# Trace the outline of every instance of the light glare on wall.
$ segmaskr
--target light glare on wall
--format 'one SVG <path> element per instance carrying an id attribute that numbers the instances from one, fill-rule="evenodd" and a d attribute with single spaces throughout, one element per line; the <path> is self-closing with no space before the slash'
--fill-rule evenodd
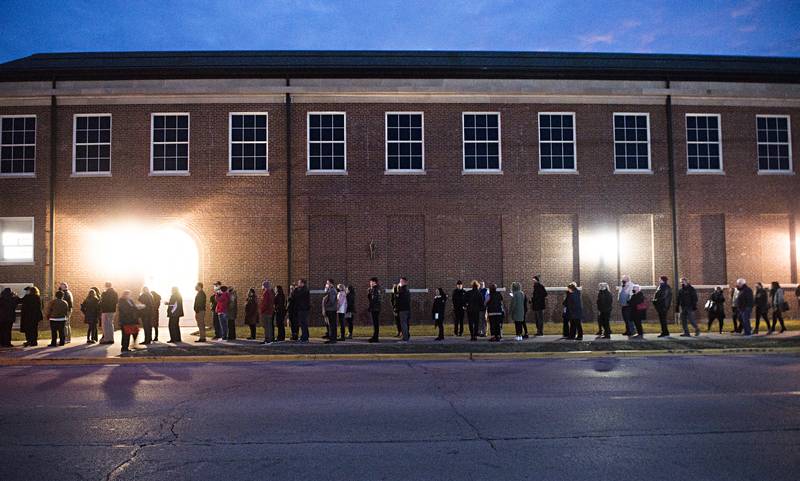
<path id="1" fill-rule="evenodd" d="M 594 263 L 598 263 L 605 266 L 615 266 L 617 261 L 618 241 L 616 233 L 611 230 L 604 230 L 581 236 L 580 243 L 580 253 L 582 261 L 586 261 Z"/>

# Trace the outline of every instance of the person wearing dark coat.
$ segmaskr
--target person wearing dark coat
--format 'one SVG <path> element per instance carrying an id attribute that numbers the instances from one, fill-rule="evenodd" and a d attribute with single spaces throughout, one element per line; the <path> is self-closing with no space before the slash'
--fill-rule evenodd
<path id="1" fill-rule="evenodd" d="M 118 304 L 119 322 L 122 331 L 121 352 L 129 352 L 129 347 L 132 339 L 135 344 L 138 330 L 138 325 L 141 313 L 133 301 L 130 290 L 125 290 L 120 297 Z"/>
<path id="2" fill-rule="evenodd" d="M 85 299 L 81 304 L 80 309 L 84 316 L 84 321 L 87 325 L 87 344 L 92 344 L 98 342 L 98 324 L 101 314 L 100 300 L 94 290 L 90 290 Z"/>
<path id="3" fill-rule="evenodd" d="M 114 344 L 114 319 L 116 312 L 118 301 L 118 295 L 110 282 L 105 282 L 105 290 L 101 295 L 101 323 L 103 334 L 99 344 Z"/>
<path id="4" fill-rule="evenodd" d="M 437 294 L 434 299 L 432 307 L 432 315 L 435 325 L 438 329 L 438 335 L 435 339 L 436 341 L 440 341 L 444 340 L 444 319 L 447 301 L 447 296 L 442 288 L 437 288 Z"/>
<path id="5" fill-rule="evenodd" d="M 296 283 L 290 283 L 289 290 L 287 298 L 287 315 L 289 323 L 290 331 L 290 339 L 293 341 L 297 341 L 299 338 L 299 326 L 297 322 L 296 313 L 294 302 L 293 292 L 296 287 Z"/>
<path id="6" fill-rule="evenodd" d="M 274 308 L 274 315 L 273 320 L 277 330 L 277 336 L 275 340 L 279 342 L 285 341 L 286 332 L 285 327 L 287 311 L 286 298 L 283 288 L 280 285 L 275 287 Z"/>
<path id="7" fill-rule="evenodd" d="M 248 292 L 245 308 L 245 324 L 249 325 L 250 333 L 250 337 L 246 338 L 249 340 L 256 340 L 256 328 L 259 319 L 258 302 L 256 296 L 256 292 L 254 288 L 250 288 Z"/>
<path id="8" fill-rule="evenodd" d="M 47 307 L 45 316 L 48 320 L 50 324 L 51 334 L 51 340 L 50 347 L 61 346 L 65 345 L 65 327 L 69 314 L 69 306 L 64 299 L 64 292 L 58 289 L 55 294 L 55 299 L 51 300 Z"/>
<path id="9" fill-rule="evenodd" d="M 658 337 L 666 337 L 670 336 L 668 328 L 667 317 L 672 301 L 672 289 L 668 283 L 668 276 L 660 276 L 660 282 L 652 299 L 652 303 L 659 317 L 661 332 Z"/>
<path id="10" fill-rule="evenodd" d="M 610 319 L 613 303 L 613 296 L 609 290 L 607 283 L 603 282 L 599 284 L 599 289 L 596 304 L 598 315 L 598 321 L 602 332 L 599 337 L 606 339 L 611 339 Z"/>
<path id="11" fill-rule="evenodd" d="M 156 291 L 152 290 L 150 292 L 153 299 L 152 321 L 153 333 L 153 337 L 152 342 L 158 342 L 158 338 L 160 315 L 161 297 Z"/>
<path id="12" fill-rule="evenodd" d="M 772 334 L 777 326 L 777 323 L 780 322 L 781 327 L 780 334 L 786 331 L 785 325 L 783 317 L 783 312 L 789 309 L 788 304 L 785 300 L 784 290 L 781 287 L 777 281 L 772 281 L 769 293 L 770 299 L 770 304 L 773 310 L 771 327 L 769 327 L 768 334 Z"/>
<path id="13" fill-rule="evenodd" d="M 15 321 L 17 304 L 20 302 L 18 297 L 12 292 L 10 288 L 5 288 L 0 294 L 0 347 L 13 347 L 11 341 L 13 325 Z"/>
<path id="14" fill-rule="evenodd" d="M 195 296 L 193 306 L 193 310 L 195 314 L 195 319 L 198 329 L 198 339 L 194 341 L 201 343 L 206 342 L 206 326 L 205 322 L 206 318 L 206 310 L 207 296 L 204 290 L 204 286 L 202 282 L 198 282 L 195 286 L 196 295 Z"/>
<path id="15" fill-rule="evenodd" d="M 144 339 L 143 344 L 147 345 L 151 343 L 153 338 L 153 304 L 154 300 L 149 288 L 145 286 L 142 289 L 137 301 L 145 307 L 139 309 L 141 310 L 139 314 L 144 332 Z"/>
<path id="16" fill-rule="evenodd" d="M 352 285 L 348 285 L 346 289 L 346 295 L 347 307 L 345 315 L 345 319 L 346 321 L 348 334 L 347 335 L 347 339 L 353 339 L 353 327 L 355 318 L 356 310 L 355 289 Z"/>
<path id="17" fill-rule="evenodd" d="M 238 293 L 233 286 L 228 286 L 229 299 L 226 311 L 227 333 L 226 340 L 236 340 L 236 321 L 238 317 Z"/>
<path id="18" fill-rule="evenodd" d="M 633 332 L 629 333 L 631 338 L 640 339 L 644 339 L 644 334 L 642 322 L 646 314 L 647 307 L 643 291 L 638 284 L 632 284 L 631 297 L 629 298 L 630 314 L 630 318 L 636 329 L 636 335 Z"/>
<path id="19" fill-rule="evenodd" d="M 491 283 L 489 286 L 488 297 L 486 304 L 486 310 L 489 323 L 491 337 L 489 341 L 492 342 L 499 342 L 502 337 L 502 325 L 505 312 L 502 293 L 497 291 L 497 287 L 495 283 Z"/>
<path id="20" fill-rule="evenodd" d="M 568 285 L 568 292 L 566 300 L 566 316 L 569 322 L 569 328 L 568 339 L 583 340 L 583 331 L 582 324 L 583 314 L 581 296 L 576 284 L 573 282 Z"/>
<path id="21" fill-rule="evenodd" d="M 390 304 L 392 308 L 393 316 L 396 327 L 396 337 L 400 337 L 402 335 L 402 331 L 400 323 L 399 310 L 398 312 L 397 308 L 398 284 L 393 284 L 391 293 L 390 298 Z"/>
<path id="22" fill-rule="evenodd" d="M 293 304 L 296 314 L 298 324 L 300 328 L 300 343 L 307 343 L 309 339 L 308 321 L 310 308 L 310 293 L 306 285 L 306 279 L 298 279 L 297 286 L 293 292 Z"/>
<path id="23" fill-rule="evenodd" d="M 484 298 L 480 290 L 480 285 L 477 280 L 473 280 L 471 284 L 471 290 L 467 293 L 466 304 L 466 310 L 468 321 L 468 328 L 471 341 L 476 341 L 479 333 L 480 326 L 480 322 L 479 318 L 481 311 L 485 309 Z"/>
<path id="24" fill-rule="evenodd" d="M 709 333 L 715 319 L 719 324 L 719 333 L 722 334 L 724 327 L 725 312 L 724 308 L 725 302 L 725 297 L 721 287 L 717 286 L 710 296 L 707 303 L 708 305 L 707 312 L 708 310 L 708 329 Z"/>
<path id="25" fill-rule="evenodd" d="M 680 279 L 681 286 L 678 292 L 677 298 L 676 309 L 679 312 L 683 330 L 682 337 L 691 337 L 688 327 L 690 323 L 695 330 L 695 335 L 700 336 L 700 329 L 697 324 L 695 314 L 697 307 L 698 297 L 695 289 L 685 277 Z"/>
<path id="26" fill-rule="evenodd" d="M 534 276 L 533 281 L 533 289 L 530 298 L 530 303 L 536 327 L 536 332 L 535 336 L 543 336 L 544 311 L 546 308 L 546 298 L 548 294 L 546 288 L 540 281 L 539 276 Z"/>
<path id="27" fill-rule="evenodd" d="M 731 307 L 732 313 L 733 331 L 730 333 L 741 333 L 741 323 L 739 317 L 738 300 L 739 292 L 738 288 L 734 287 L 731 290 Z"/>
<path id="28" fill-rule="evenodd" d="M 22 345 L 26 347 L 38 346 L 38 323 L 43 320 L 42 305 L 38 289 L 34 286 L 28 286 L 24 291 L 24 295 L 19 301 L 21 305 L 21 315 L 20 330 L 25 334 L 26 342 Z"/>
<path id="29" fill-rule="evenodd" d="M 402 336 L 401 338 L 403 342 L 408 342 L 410 338 L 411 306 L 410 290 L 408 286 L 407 280 L 404 276 L 399 278 L 396 304 L 400 322 Z"/>
<path id="30" fill-rule="evenodd" d="M 766 290 L 761 282 L 757 282 L 754 296 L 755 316 L 755 328 L 753 332 L 754 334 L 758 334 L 762 317 L 769 332 L 770 329 L 770 322 L 768 314 L 769 312 L 769 298 L 768 291 Z"/>
<path id="31" fill-rule="evenodd" d="M 172 287 L 172 292 L 169 301 L 165 303 L 167 306 L 167 311 L 169 322 L 169 328 L 170 338 L 169 343 L 177 343 L 181 342 L 181 333 L 179 325 L 180 318 L 184 316 L 183 304 L 183 300 L 178 288 L 179 287 Z"/>
<path id="32" fill-rule="evenodd" d="M 369 289 L 367 294 L 368 304 L 368 309 L 370 313 L 373 327 L 373 335 L 367 342 L 374 343 L 379 342 L 380 315 L 383 293 L 377 277 L 372 277 L 369 282 Z"/>
<path id="33" fill-rule="evenodd" d="M 752 289 L 747 284 L 745 279 L 741 278 L 737 280 L 737 286 L 739 293 L 737 300 L 737 308 L 742 331 L 744 336 L 750 336 L 752 333 L 750 319 L 754 305 L 754 295 Z"/>
<path id="34" fill-rule="evenodd" d="M 463 336 L 466 299 L 467 293 L 463 288 L 463 284 L 460 280 L 456 282 L 456 287 L 452 293 L 451 299 L 453 311 L 454 333 L 455 336 Z"/>

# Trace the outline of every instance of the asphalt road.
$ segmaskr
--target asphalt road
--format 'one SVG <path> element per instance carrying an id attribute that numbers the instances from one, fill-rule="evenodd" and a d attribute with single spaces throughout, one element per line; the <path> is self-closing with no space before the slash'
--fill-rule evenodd
<path id="1" fill-rule="evenodd" d="M 520 480 L 524 479 L 565 480 L 797 480 L 800 476 L 800 357 L 765 355 L 459 362 L 356 362 L 169 364 L 0 368 L 0 480 L 136 479 L 199 480 Z"/>

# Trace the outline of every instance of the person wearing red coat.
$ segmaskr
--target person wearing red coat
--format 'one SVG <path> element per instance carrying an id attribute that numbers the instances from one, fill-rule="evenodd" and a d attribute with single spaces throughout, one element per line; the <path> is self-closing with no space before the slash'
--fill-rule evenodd
<path id="1" fill-rule="evenodd" d="M 270 281 L 267 280 L 262 283 L 262 293 L 259 305 L 260 320 L 265 329 L 265 339 L 262 344 L 269 345 L 274 342 L 274 331 L 273 318 L 275 307 L 275 300 L 274 295 Z"/>

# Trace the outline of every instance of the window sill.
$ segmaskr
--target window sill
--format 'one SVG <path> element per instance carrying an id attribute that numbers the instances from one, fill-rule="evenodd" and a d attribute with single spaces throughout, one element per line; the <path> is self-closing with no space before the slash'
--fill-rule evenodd
<path id="1" fill-rule="evenodd" d="M 0 174 L 0 178 L 35 178 L 37 174 L 33 173 L 2 173 L 4 174 Z"/>
<path id="2" fill-rule="evenodd" d="M 31 266 L 35 265 L 35 261 L 16 261 L 4 260 L 0 260 L 0 265 L 5 266 Z"/>
<path id="3" fill-rule="evenodd" d="M 338 175 L 347 176 L 348 174 L 346 170 L 307 170 L 306 175 L 311 176 L 318 175 L 322 176 L 331 175 Z"/>
<path id="4" fill-rule="evenodd" d="M 387 175 L 426 175 L 426 170 L 406 170 L 398 169 L 396 170 L 385 170 L 384 174 Z"/>
<path id="5" fill-rule="evenodd" d="M 475 169 L 471 170 L 462 170 L 462 175 L 503 175 L 503 171 L 500 169 Z"/>
<path id="6" fill-rule="evenodd" d="M 149 176 L 161 177 L 170 176 L 190 176 L 190 171 L 150 171 Z"/>
<path id="7" fill-rule="evenodd" d="M 226 176 L 237 177 L 251 177 L 268 176 L 270 175 L 268 171 L 228 171 Z"/>
<path id="8" fill-rule="evenodd" d="M 768 176 L 773 175 L 778 175 L 791 176 L 795 175 L 794 171 L 788 170 L 758 170 L 757 174 L 760 175 L 764 175 Z"/>
<path id="9" fill-rule="evenodd" d="M 575 169 L 570 170 L 560 169 L 539 169 L 538 174 L 541 175 L 554 175 L 561 174 L 574 175 L 578 175 L 580 172 Z"/>
<path id="10" fill-rule="evenodd" d="M 723 170 L 688 170 L 686 175 L 725 175 L 725 171 Z"/>
<path id="11" fill-rule="evenodd" d="M 79 172 L 73 172 L 70 176 L 74 178 L 87 177 L 110 177 L 112 176 L 111 172 L 89 172 L 85 173 Z"/>
<path id="12" fill-rule="evenodd" d="M 637 169 L 617 169 L 612 172 L 616 175 L 654 175 L 654 170 Z"/>

